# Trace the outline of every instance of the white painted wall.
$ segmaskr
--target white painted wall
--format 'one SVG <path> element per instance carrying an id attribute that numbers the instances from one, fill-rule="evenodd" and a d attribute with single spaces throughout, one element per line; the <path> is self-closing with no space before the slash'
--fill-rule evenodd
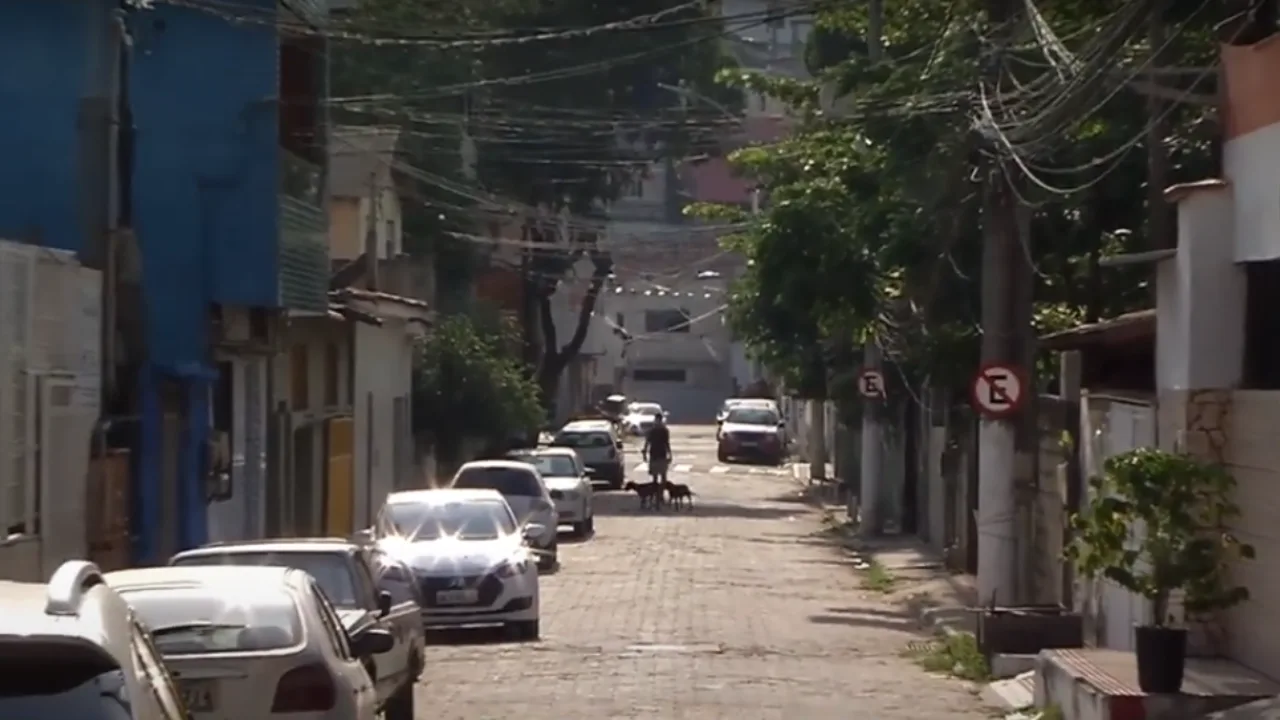
<path id="1" fill-rule="evenodd" d="M 386 317 L 381 327 L 359 322 L 356 326 L 355 375 L 355 416 L 356 436 L 354 446 L 355 470 L 354 476 L 355 498 L 353 514 L 357 526 L 370 523 L 374 514 L 395 486 L 395 398 L 410 395 L 412 385 L 412 332 L 407 321 Z"/>
<path id="2" fill-rule="evenodd" d="M 1280 123 L 1275 123 L 1233 139 L 1223 145 L 1223 176 L 1231 182 L 1233 199 L 1235 232 L 1234 257 L 1236 261 L 1256 261 L 1280 259 L 1280 206 L 1275 189 L 1280 185 Z M 1228 233 L 1222 232 L 1220 236 L 1229 237 Z"/>

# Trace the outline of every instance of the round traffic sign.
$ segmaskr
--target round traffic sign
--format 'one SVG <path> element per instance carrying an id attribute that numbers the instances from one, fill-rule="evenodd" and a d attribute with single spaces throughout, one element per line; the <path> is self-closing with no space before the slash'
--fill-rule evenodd
<path id="1" fill-rule="evenodd" d="M 872 398 L 882 398 L 885 394 L 885 390 L 884 377 L 879 371 L 871 369 L 867 369 L 862 371 L 859 377 L 859 392 L 863 397 Z"/>
<path id="2" fill-rule="evenodd" d="M 1006 417 L 1015 413 L 1021 408 L 1026 388 L 1022 372 L 1015 366 L 996 363 L 982 365 L 971 384 L 971 397 L 976 408 L 985 416 L 995 418 Z"/>

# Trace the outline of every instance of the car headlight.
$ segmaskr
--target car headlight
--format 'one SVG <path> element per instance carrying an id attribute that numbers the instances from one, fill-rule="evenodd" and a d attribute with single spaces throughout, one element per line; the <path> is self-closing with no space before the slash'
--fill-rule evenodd
<path id="1" fill-rule="evenodd" d="M 526 558 L 520 559 L 513 559 L 503 562 L 495 568 L 494 572 L 498 577 L 505 578 L 513 577 L 525 574 L 528 570 L 531 562 Z"/>

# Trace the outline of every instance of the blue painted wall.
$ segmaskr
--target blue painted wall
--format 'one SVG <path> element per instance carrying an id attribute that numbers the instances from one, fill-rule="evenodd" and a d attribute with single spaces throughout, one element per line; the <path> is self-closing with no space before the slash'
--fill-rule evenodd
<path id="1" fill-rule="evenodd" d="M 208 310 L 211 302 L 247 306 L 278 307 L 278 171 L 277 36 L 273 26 L 250 23 L 238 24 L 199 10 L 157 3 L 154 9 L 133 12 L 131 28 L 135 40 L 129 77 L 135 130 L 134 207 L 135 228 L 143 258 L 143 287 L 147 298 L 148 350 L 151 361 L 162 368 L 208 362 Z M 251 0 L 236 7 L 274 9 L 275 0 Z"/>
<path id="2" fill-rule="evenodd" d="M 115 3 L 98 0 L 6 0 L 0 4 L 0 199 L 0 238 L 25 241 L 68 250 L 81 250 L 89 234 L 94 217 L 104 213 L 105 197 L 97 204 L 85 196 L 85 189 L 101 181 L 85 163 L 81 117 L 85 98 L 105 98 L 109 93 L 111 59 L 109 15 Z"/>

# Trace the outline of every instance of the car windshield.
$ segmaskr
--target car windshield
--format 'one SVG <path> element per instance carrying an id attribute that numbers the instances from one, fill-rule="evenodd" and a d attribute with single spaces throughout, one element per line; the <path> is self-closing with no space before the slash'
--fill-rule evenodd
<path id="1" fill-rule="evenodd" d="M 663 411 L 660 405 L 649 403 L 636 403 L 631 406 L 630 413 L 638 415 L 650 415 L 655 416 L 661 414 Z"/>
<path id="2" fill-rule="evenodd" d="M 333 605 L 344 608 L 360 606 L 349 560 L 345 553 L 295 552 L 274 552 L 250 550 L 240 551 L 228 549 L 229 551 L 176 558 L 172 564 L 182 566 L 205 565 L 256 565 L 297 568 L 304 571 L 314 577 Z"/>
<path id="3" fill-rule="evenodd" d="M 761 408 L 738 407 L 730 410 L 726 418 L 726 422 L 738 424 L 776 426 L 779 421 L 778 415 L 772 410 Z"/>
<path id="4" fill-rule="evenodd" d="M 480 466 L 462 468 L 452 480 L 451 487 L 459 489 L 493 489 L 505 496 L 534 497 L 542 496 L 542 489 L 535 475 L 526 470 L 510 467 L 493 467 Z"/>
<path id="5" fill-rule="evenodd" d="M 609 434 L 602 432 L 562 432 L 554 438 L 552 445 L 556 446 L 574 448 L 599 448 L 612 446 L 613 442 Z"/>
<path id="6" fill-rule="evenodd" d="M 522 461 L 532 464 L 543 477 L 573 477 L 580 474 L 574 459 L 563 455 L 529 455 Z"/>
<path id="7" fill-rule="evenodd" d="M 383 511 L 383 524 L 402 538 L 414 541 L 429 541 L 444 538 L 481 541 L 492 540 L 516 533 L 515 521 L 505 503 L 490 501 L 438 503 L 396 503 L 386 506 Z"/>
<path id="8" fill-rule="evenodd" d="M 134 716 L 123 672 L 118 669 L 103 671 L 97 663 L 82 665 L 72 661 L 19 656 L 0 661 L 0 714 L 5 720 L 47 720 L 51 718 L 63 718 L 79 720 L 131 720 Z"/>
<path id="9" fill-rule="evenodd" d="M 166 586 L 125 590 L 126 599 L 152 631 L 156 647 L 164 656 L 256 652 L 289 648 L 301 643 L 302 630 L 296 604 L 286 592 L 277 589 L 188 587 Z"/>

